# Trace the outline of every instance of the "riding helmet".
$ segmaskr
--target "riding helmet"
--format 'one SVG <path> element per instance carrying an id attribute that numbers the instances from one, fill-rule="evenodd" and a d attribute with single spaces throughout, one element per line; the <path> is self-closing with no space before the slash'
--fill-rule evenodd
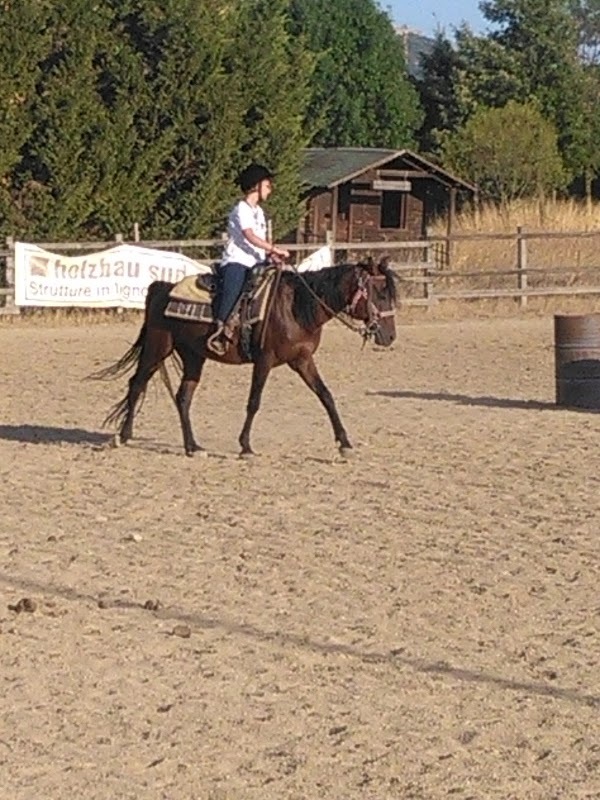
<path id="1" fill-rule="evenodd" d="M 244 193 L 251 191 L 254 187 L 262 181 L 273 178 L 273 175 L 269 169 L 257 163 L 252 163 L 241 172 L 238 177 L 238 182 L 241 189 Z"/>

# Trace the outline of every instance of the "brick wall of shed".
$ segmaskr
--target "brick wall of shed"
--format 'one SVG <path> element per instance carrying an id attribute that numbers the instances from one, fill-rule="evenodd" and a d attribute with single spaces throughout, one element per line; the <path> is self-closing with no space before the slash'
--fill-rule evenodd
<path id="1" fill-rule="evenodd" d="M 424 232 L 424 206 L 423 197 L 412 193 L 406 193 L 407 211 L 405 228 L 380 228 L 381 208 L 383 200 L 383 192 L 371 188 L 373 180 L 377 178 L 375 171 L 368 171 L 351 182 L 350 193 L 351 202 L 350 217 L 350 241 L 407 241 L 421 239 Z"/>
<path id="2" fill-rule="evenodd" d="M 338 190 L 338 210 L 336 232 L 336 240 L 340 242 L 363 241 L 414 241 L 423 238 L 427 222 L 426 215 L 427 206 L 431 202 L 430 189 L 432 181 L 414 181 L 412 193 L 406 193 L 407 211 L 405 229 L 380 227 L 383 192 L 370 188 L 377 174 L 368 172 L 351 182 L 341 185 Z M 311 243 L 324 242 L 328 231 L 332 230 L 331 212 L 332 198 L 332 190 L 314 190 L 306 201 L 306 215 L 300 227 L 299 241 Z"/>

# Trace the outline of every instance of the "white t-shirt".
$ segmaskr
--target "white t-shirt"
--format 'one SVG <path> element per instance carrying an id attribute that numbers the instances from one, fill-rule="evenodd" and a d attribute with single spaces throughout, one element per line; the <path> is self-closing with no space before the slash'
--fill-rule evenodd
<path id="1" fill-rule="evenodd" d="M 230 212 L 228 220 L 228 239 L 221 262 L 222 264 L 237 263 L 250 268 L 265 260 L 265 250 L 255 247 L 244 237 L 243 230 L 250 229 L 259 237 L 266 240 L 267 230 L 266 219 L 263 209 L 259 206 L 253 207 L 244 200 L 240 200 Z"/>

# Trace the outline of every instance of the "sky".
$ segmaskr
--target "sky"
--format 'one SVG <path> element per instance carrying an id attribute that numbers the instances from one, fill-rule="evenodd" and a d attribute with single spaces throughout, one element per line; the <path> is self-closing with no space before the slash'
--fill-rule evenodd
<path id="1" fill-rule="evenodd" d="M 447 36 L 452 38 L 453 27 L 459 27 L 463 20 L 469 23 L 470 27 L 477 33 L 483 33 L 489 25 L 482 15 L 478 8 L 480 0 L 380 0 L 380 4 L 383 9 L 387 10 L 395 23 L 417 29 L 429 36 L 433 36 L 439 28 L 445 29 Z"/>

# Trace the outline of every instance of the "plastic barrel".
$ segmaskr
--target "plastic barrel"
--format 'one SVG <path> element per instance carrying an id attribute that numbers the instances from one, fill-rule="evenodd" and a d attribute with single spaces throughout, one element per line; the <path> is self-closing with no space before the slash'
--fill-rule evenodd
<path id="1" fill-rule="evenodd" d="M 578 316 L 554 316 L 555 351 L 556 404 L 560 406 L 593 409 L 600 409 L 600 313 Z"/>

